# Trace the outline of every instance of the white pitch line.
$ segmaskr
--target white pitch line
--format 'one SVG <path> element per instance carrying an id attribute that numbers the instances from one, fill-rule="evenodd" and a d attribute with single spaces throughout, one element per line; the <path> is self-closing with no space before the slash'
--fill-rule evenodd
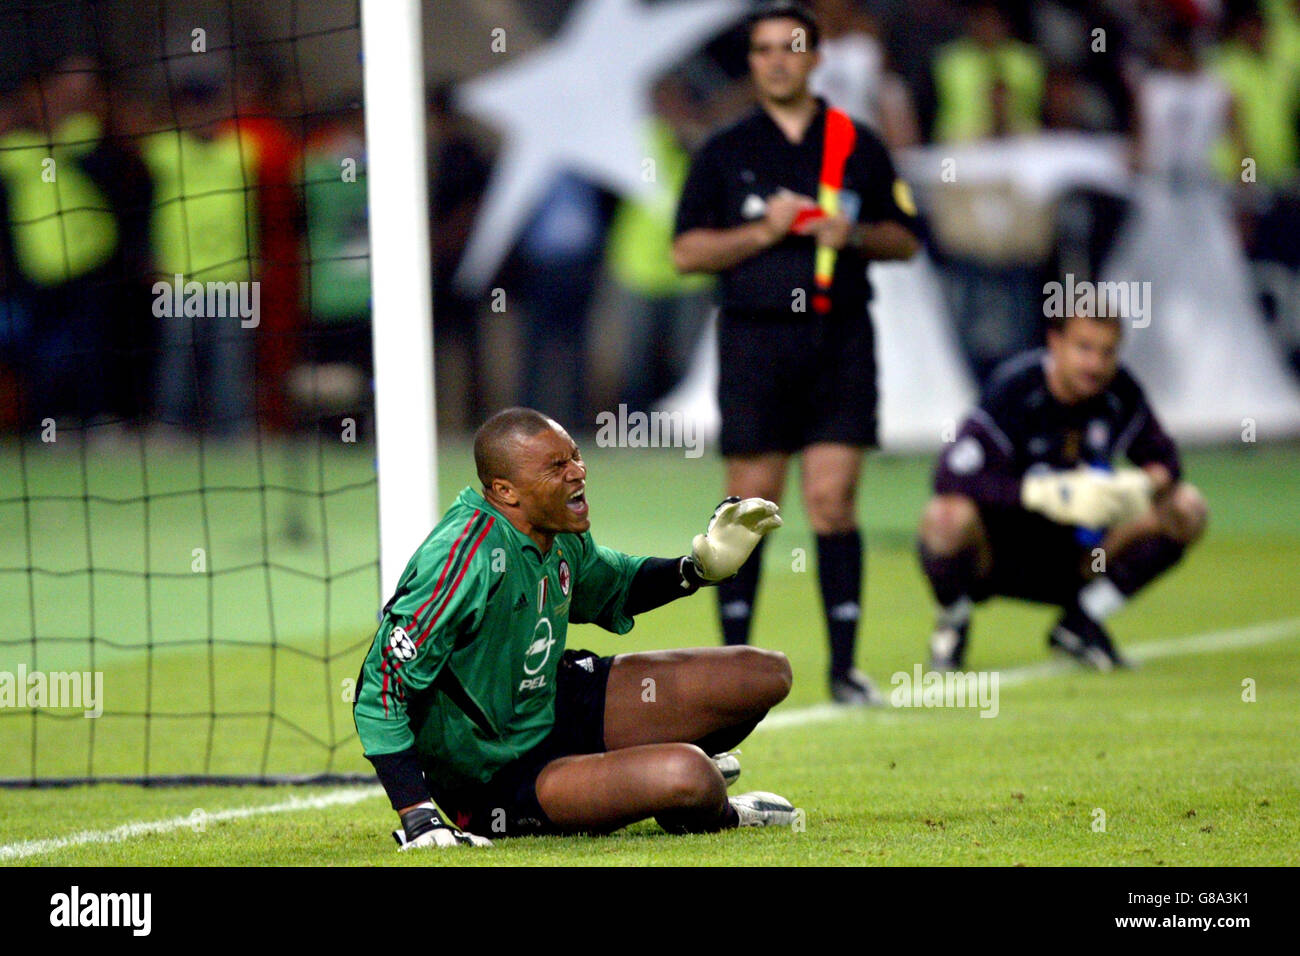
<path id="1" fill-rule="evenodd" d="M 1135 662 L 1255 646 L 1300 634 L 1300 616 L 1241 628 L 1209 632 L 1140 643 L 1125 652 Z M 777 730 L 880 712 L 844 707 L 829 702 L 772 714 L 756 727 L 754 732 Z M 1000 687 L 1015 686 L 1066 673 L 1079 671 L 1079 666 L 1069 661 L 1054 659 L 998 672 Z"/>
<path id="2" fill-rule="evenodd" d="M 125 824 L 109 830 L 83 831 L 62 837 L 0 845 L 0 863 L 49 853 L 59 850 L 82 845 L 116 843 L 143 836 L 170 832 L 195 827 L 201 819 L 204 824 L 278 813 L 323 809 L 328 807 L 353 804 L 383 794 L 382 788 L 377 785 L 334 790 L 312 797 L 292 797 L 280 803 L 240 807 L 204 813 L 199 819 L 192 815 L 154 821 L 141 821 Z"/>

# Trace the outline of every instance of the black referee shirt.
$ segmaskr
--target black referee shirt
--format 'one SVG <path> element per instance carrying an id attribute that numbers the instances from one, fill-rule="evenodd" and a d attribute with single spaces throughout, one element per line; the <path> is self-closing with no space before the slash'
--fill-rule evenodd
<path id="1" fill-rule="evenodd" d="M 824 142 L 826 102 L 818 98 L 818 108 L 800 143 L 792 143 L 761 106 L 711 137 L 695 156 L 679 202 L 676 223 L 676 235 L 698 228 L 725 229 L 749 223 L 764 216 L 765 200 L 783 188 L 817 199 Z M 723 309 L 791 315 L 801 302 L 804 313 L 813 311 L 815 239 L 791 234 L 774 246 L 721 273 L 720 294 Z M 898 178 L 884 144 L 868 128 L 856 123 L 856 144 L 846 163 L 841 194 L 841 212 L 849 215 L 857 204 L 857 222 L 897 221 L 915 233 L 918 229 L 909 186 Z M 861 313 L 870 297 L 866 258 L 848 247 L 838 253 L 831 294 L 835 313 Z"/>

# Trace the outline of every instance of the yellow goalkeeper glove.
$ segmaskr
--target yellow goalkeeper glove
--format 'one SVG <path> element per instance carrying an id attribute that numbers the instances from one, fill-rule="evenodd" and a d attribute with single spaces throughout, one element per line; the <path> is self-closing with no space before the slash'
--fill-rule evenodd
<path id="1" fill-rule="evenodd" d="M 696 536 L 693 541 L 691 560 L 702 579 L 711 582 L 717 582 L 735 575 L 764 536 L 782 524 L 778 505 L 761 498 L 740 499 L 733 496 L 725 499 L 715 510 L 704 533 Z"/>
<path id="2" fill-rule="evenodd" d="M 1028 475 L 1022 480 L 1021 491 L 1022 504 L 1026 509 L 1040 513 L 1056 523 L 1091 528 L 1106 528 L 1117 522 L 1125 514 L 1126 502 L 1125 495 L 1117 485 L 1115 475 L 1097 468 L 1082 466 L 1068 471 L 1054 471 Z"/>

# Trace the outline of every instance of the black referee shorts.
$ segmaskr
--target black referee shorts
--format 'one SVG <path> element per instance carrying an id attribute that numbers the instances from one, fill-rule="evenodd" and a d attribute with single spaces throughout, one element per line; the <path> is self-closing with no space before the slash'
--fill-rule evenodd
<path id="1" fill-rule="evenodd" d="M 784 313 L 772 317 L 722 309 L 718 329 L 720 368 L 718 393 L 722 422 L 720 445 L 724 457 L 772 452 L 794 453 L 812 443 L 829 442 L 868 448 L 877 447 L 877 376 L 871 320 L 866 310 L 852 316 L 801 314 L 787 318 Z"/>
<path id="2" fill-rule="evenodd" d="M 502 768 L 486 783 L 451 793 L 434 793 L 437 803 L 461 829 L 492 839 L 508 836 L 535 835 L 560 832 L 542 810 L 536 796 L 536 780 L 547 764 L 558 758 L 578 754 L 601 753 L 606 750 L 603 733 L 606 692 L 612 657 L 600 657 L 586 650 L 568 650 L 563 654 L 557 674 L 556 720 L 550 735 L 539 745 Z"/>

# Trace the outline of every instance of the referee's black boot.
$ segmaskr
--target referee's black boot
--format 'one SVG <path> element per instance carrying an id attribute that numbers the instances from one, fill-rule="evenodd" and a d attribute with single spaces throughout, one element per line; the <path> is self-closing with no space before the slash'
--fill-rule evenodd
<path id="1" fill-rule="evenodd" d="M 885 699 L 869 678 L 855 668 L 850 668 L 847 672 L 840 674 L 832 674 L 830 678 L 830 691 L 833 702 L 847 706 L 877 706 L 885 704 Z"/>

